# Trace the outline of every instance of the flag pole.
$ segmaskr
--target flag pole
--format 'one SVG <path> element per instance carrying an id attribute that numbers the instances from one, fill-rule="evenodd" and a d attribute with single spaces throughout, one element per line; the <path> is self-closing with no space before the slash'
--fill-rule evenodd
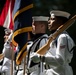
<path id="1" fill-rule="evenodd" d="M 23 75 L 27 75 L 25 70 L 26 68 L 26 57 L 24 57 L 24 64 Z M 31 36 L 29 31 L 28 34 L 28 40 L 31 40 Z"/>
<path id="2" fill-rule="evenodd" d="M 24 64 L 23 75 L 26 75 L 25 71 L 26 67 L 26 57 L 24 57 Z"/>
<path id="3" fill-rule="evenodd" d="M 13 75 L 13 66 L 14 54 L 14 47 L 12 43 L 12 55 L 11 66 L 11 75 Z"/>

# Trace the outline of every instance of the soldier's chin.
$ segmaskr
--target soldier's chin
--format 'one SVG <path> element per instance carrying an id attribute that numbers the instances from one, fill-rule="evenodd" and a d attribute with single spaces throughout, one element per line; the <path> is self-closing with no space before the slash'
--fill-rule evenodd
<path id="1" fill-rule="evenodd" d="M 32 34 L 35 34 L 35 32 L 32 32 Z"/>
<path id="2" fill-rule="evenodd" d="M 49 31 L 52 31 L 50 28 Z"/>
<path id="3" fill-rule="evenodd" d="M 51 31 L 51 27 L 48 27 L 48 30 Z"/>

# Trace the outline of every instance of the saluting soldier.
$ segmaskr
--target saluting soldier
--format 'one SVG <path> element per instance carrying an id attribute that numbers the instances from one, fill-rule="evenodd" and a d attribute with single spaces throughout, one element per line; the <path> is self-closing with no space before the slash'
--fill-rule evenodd
<path id="1" fill-rule="evenodd" d="M 12 34 L 13 34 L 12 30 L 8 29 L 5 29 L 5 33 L 4 40 L 5 43 L 4 44 L 3 52 L 2 53 L 4 57 L 3 58 L 3 62 L 1 66 L 0 67 L 0 71 L 1 75 L 11 75 L 11 68 L 12 62 L 11 64 L 12 56 Z"/>

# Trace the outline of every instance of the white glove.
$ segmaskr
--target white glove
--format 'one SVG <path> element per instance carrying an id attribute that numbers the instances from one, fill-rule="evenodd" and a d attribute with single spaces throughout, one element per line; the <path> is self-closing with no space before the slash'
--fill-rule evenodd
<path id="1" fill-rule="evenodd" d="M 13 33 L 11 33 L 8 37 L 7 42 L 11 43 L 10 42 L 12 41 L 12 37 Z"/>
<path id="2" fill-rule="evenodd" d="M 36 63 L 40 62 L 40 54 L 34 53 L 32 53 L 31 57 L 32 61 Z"/>

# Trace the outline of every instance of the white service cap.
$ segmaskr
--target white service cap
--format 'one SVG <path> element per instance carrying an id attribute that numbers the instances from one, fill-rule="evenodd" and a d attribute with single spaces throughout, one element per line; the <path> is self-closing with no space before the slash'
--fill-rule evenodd
<path id="1" fill-rule="evenodd" d="M 43 16 L 34 16 L 31 18 L 35 21 L 48 21 L 49 17 Z"/>
<path id="2" fill-rule="evenodd" d="M 68 19 L 70 17 L 70 13 L 63 11 L 56 10 L 52 10 L 50 13 L 51 17 L 59 16 L 64 17 Z"/>

